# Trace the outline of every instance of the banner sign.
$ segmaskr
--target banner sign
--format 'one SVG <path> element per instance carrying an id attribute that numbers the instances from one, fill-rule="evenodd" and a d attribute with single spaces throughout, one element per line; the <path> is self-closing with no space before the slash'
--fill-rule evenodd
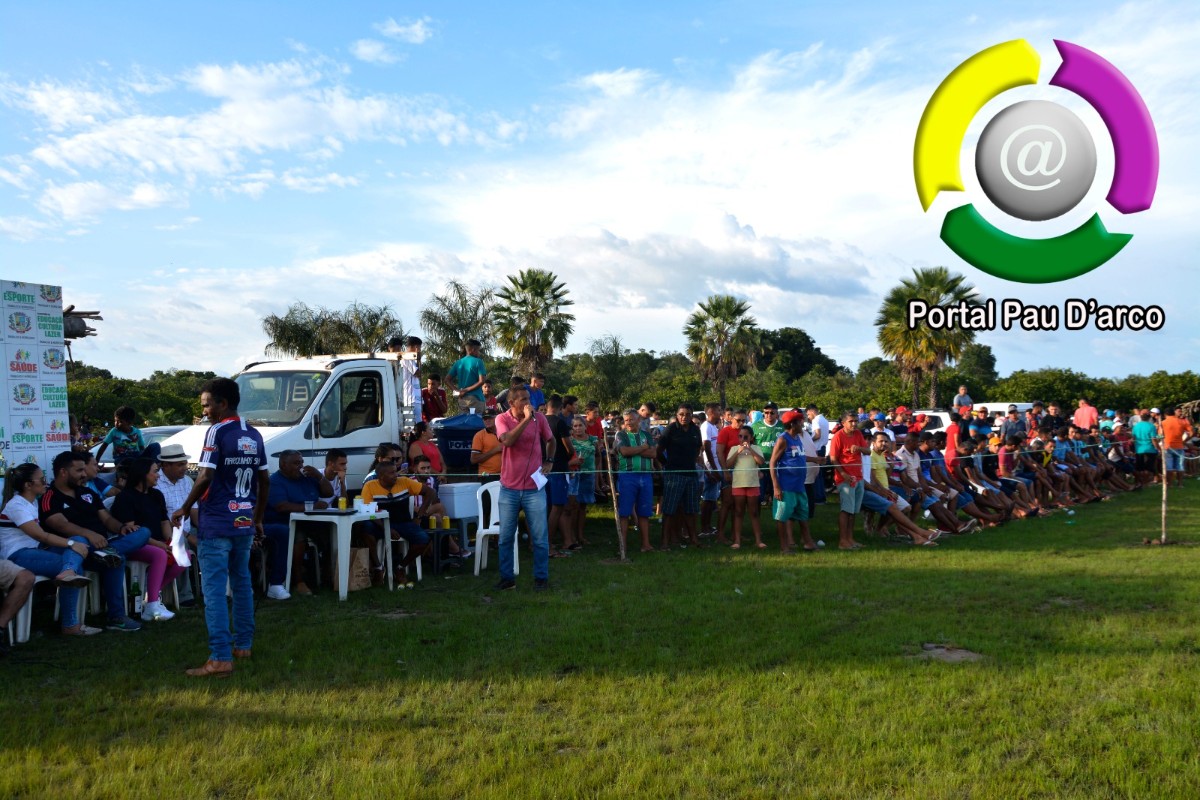
<path id="1" fill-rule="evenodd" d="M 21 463 L 33 462 L 47 469 L 55 454 L 70 448 L 66 380 L 66 352 L 63 327 L 61 287 L 9 281 L 0 281 L 0 351 L 3 398 L 0 402 L 0 450 L 9 468 Z"/>

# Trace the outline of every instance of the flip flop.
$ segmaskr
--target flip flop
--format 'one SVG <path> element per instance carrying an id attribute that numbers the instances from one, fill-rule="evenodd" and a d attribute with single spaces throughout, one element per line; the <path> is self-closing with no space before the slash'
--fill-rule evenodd
<path id="1" fill-rule="evenodd" d="M 757 543 L 756 546 L 758 550 L 766 549 L 769 547 L 764 543 Z"/>
<path id="2" fill-rule="evenodd" d="M 730 545 L 730 549 L 732 549 L 737 550 L 741 548 L 741 544 L 734 544 Z"/>

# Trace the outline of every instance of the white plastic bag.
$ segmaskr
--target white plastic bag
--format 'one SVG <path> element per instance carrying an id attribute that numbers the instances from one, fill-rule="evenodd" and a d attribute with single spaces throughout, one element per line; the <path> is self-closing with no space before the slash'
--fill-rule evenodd
<path id="1" fill-rule="evenodd" d="M 172 532 L 171 547 L 173 556 L 177 564 L 182 567 L 187 568 L 191 566 L 191 560 L 187 548 L 187 539 L 181 527 L 175 527 Z"/>

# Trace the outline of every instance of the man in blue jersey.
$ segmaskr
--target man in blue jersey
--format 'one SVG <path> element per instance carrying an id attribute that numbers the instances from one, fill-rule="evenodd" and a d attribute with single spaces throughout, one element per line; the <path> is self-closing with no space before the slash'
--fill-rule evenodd
<path id="1" fill-rule="evenodd" d="M 238 385 L 232 379 L 218 378 L 206 382 L 201 389 L 201 408 L 211 423 L 202 452 L 197 480 L 185 503 L 171 517 L 174 526 L 199 502 L 198 554 L 205 602 L 205 619 L 209 634 L 210 657 L 203 666 L 186 671 L 192 677 L 227 676 L 233 672 L 233 657 L 250 658 L 254 629 L 253 594 L 249 569 L 250 548 L 254 537 L 263 535 L 263 519 L 270 490 L 266 451 L 261 435 L 236 414 L 241 397 Z M 233 634 L 226 602 L 227 584 L 233 599 Z"/>

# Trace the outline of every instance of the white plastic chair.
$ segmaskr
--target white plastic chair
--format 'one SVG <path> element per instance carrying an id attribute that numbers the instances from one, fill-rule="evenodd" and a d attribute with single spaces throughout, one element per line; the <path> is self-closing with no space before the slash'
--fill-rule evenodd
<path id="1" fill-rule="evenodd" d="M 488 552 L 486 537 L 491 536 L 499 537 L 500 531 L 499 495 L 500 485 L 499 481 L 494 481 L 480 485 L 477 491 L 477 504 L 478 518 L 474 545 L 475 553 L 474 575 L 479 576 L 481 567 L 486 568 L 488 559 Z M 519 574 L 519 562 L 518 551 L 519 537 L 514 536 L 513 546 L 514 575 Z M 489 499 L 489 506 L 485 514 L 484 498 L 485 494 Z"/>
<path id="2" fill-rule="evenodd" d="M 35 594 L 31 591 L 27 599 L 14 618 L 7 624 L 9 641 L 15 644 L 28 643 L 31 631 L 32 612 Z M 47 580 L 44 576 L 35 576 L 34 586 Z"/>
<path id="3" fill-rule="evenodd" d="M 133 561 L 127 561 L 126 565 L 130 580 L 129 587 L 131 588 L 134 581 L 138 582 L 140 588 L 142 588 L 143 602 L 147 602 L 148 592 L 147 581 L 149 565 L 143 562 Z M 169 585 L 162 588 L 160 599 L 165 601 L 168 594 L 172 597 L 174 606 L 177 612 L 180 607 L 178 592 L 175 582 L 171 581 Z"/>

